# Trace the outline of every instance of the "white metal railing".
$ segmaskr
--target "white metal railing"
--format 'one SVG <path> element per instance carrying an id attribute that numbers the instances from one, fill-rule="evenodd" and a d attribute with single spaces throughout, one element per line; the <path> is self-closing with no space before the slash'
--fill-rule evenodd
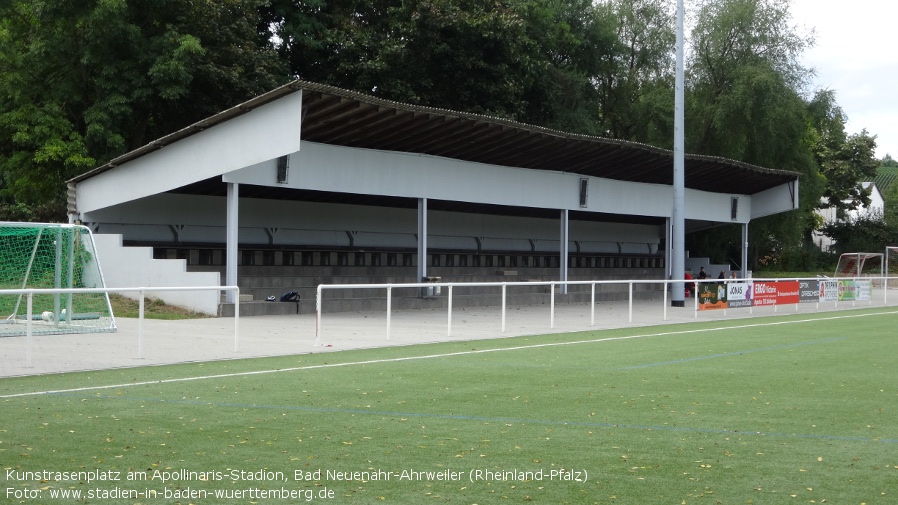
<path id="1" fill-rule="evenodd" d="M 555 329 L 555 292 L 557 286 L 590 285 L 590 326 L 595 326 L 596 286 L 607 285 L 627 285 L 628 322 L 633 323 L 633 285 L 653 284 L 666 286 L 662 290 L 662 302 L 663 320 L 668 321 L 668 293 L 670 286 L 675 285 L 685 288 L 689 286 L 693 301 L 694 318 L 698 318 L 700 310 L 698 292 L 702 284 L 713 284 L 737 282 L 818 281 L 826 280 L 835 281 L 858 280 L 852 277 L 832 278 L 811 277 L 813 278 L 772 278 L 681 280 L 613 280 L 567 281 L 487 282 L 438 282 L 416 283 L 364 284 L 322 284 L 317 287 L 316 298 L 315 346 L 321 346 L 323 312 L 323 291 L 328 290 L 353 289 L 384 289 L 386 297 L 386 339 L 390 340 L 391 332 L 392 293 L 394 288 L 447 288 L 447 335 L 452 337 L 453 299 L 453 287 L 501 287 L 500 316 L 500 330 L 504 333 L 506 329 L 507 288 L 515 286 L 535 287 L 548 286 L 550 295 L 549 328 Z M 888 304 L 888 277 L 864 277 L 863 280 L 883 280 L 883 305 Z M 797 311 L 803 302 L 795 303 Z M 753 312 L 753 307 L 748 305 L 749 314 Z M 740 310 L 739 309 L 722 309 L 725 315 L 727 310 Z M 838 306 L 839 301 L 835 300 L 834 306 Z M 872 292 L 869 303 L 873 303 Z M 852 300 L 853 307 L 858 300 Z M 773 305 L 775 313 L 778 305 Z M 823 303 L 818 301 L 817 308 Z M 892 281 L 898 285 L 898 280 Z"/>
<path id="2" fill-rule="evenodd" d="M 32 361 L 33 313 L 33 296 L 45 294 L 107 293 L 138 293 L 138 345 L 137 356 L 139 360 L 144 358 L 143 351 L 144 343 L 143 326 L 145 307 L 145 294 L 148 290 L 152 292 L 169 291 L 219 291 L 234 292 L 234 299 L 239 301 L 239 286 L 201 286 L 179 287 L 157 287 L 98 288 L 46 288 L 24 289 L 0 289 L 0 295 L 26 295 L 26 367 L 30 368 L 34 365 Z M 239 351 L 239 303 L 235 303 L 234 324 L 234 351 Z M 114 314 L 109 315 L 114 318 Z"/>

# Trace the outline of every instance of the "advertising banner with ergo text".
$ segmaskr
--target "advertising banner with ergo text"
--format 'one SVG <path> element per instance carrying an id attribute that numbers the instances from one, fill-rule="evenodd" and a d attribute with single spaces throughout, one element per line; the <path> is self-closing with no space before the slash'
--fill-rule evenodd
<path id="1" fill-rule="evenodd" d="M 872 299 L 872 282 L 868 280 L 808 280 L 788 281 L 745 281 L 701 284 L 699 290 L 699 310 L 709 310 L 727 308 L 756 307 L 805 303 L 848 301 L 868 301 Z"/>
<path id="2" fill-rule="evenodd" d="M 753 306 L 771 306 L 776 304 L 776 290 L 775 281 L 767 281 L 763 282 L 757 282 L 753 283 Z"/>

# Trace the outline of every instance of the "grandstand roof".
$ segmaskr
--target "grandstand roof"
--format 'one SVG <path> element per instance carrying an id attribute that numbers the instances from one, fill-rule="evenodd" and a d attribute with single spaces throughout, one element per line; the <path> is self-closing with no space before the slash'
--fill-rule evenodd
<path id="1" fill-rule="evenodd" d="M 499 118 L 400 103 L 326 85 L 296 80 L 143 146 L 75 178 L 70 182 L 80 182 L 292 93 L 303 92 L 301 138 L 305 141 L 351 147 L 424 154 L 486 164 L 562 172 L 626 181 L 666 185 L 673 185 L 673 152 L 643 144 L 558 131 Z M 722 158 L 687 154 L 685 158 L 685 184 L 687 188 L 712 192 L 752 195 L 797 180 L 799 173 L 762 167 Z"/>

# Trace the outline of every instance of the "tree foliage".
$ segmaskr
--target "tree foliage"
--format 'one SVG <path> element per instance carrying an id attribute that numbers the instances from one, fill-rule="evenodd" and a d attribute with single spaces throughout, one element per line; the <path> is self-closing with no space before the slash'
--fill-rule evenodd
<path id="1" fill-rule="evenodd" d="M 883 250 L 886 245 L 892 244 L 898 241 L 898 225 L 886 219 L 883 213 L 877 212 L 867 212 L 854 217 L 826 224 L 821 229 L 822 233 L 833 239 L 834 243 L 831 249 L 837 254 L 841 254 L 849 252 L 878 252 Z"/>
<path id="2" fill-rule="evenodd" d="M 810 74 L 799 62 L 800 54 L 814 42 L 810 35 L 803 36 L 792 26 L 787 0 L 706 0 L 699 4 L 695 26 L 692 32 L 693 49 L 689 64 L 689 75 L 691 95 L 688 110 L 691 124 L 689 146 L 696 152 L 732 157 L 753 163 L 775 162 L 780 153 L 766 151 L 800 140 L 803 128 L 794 126 L 802 123 L 800 91 Z M 760 136 L 770 138 L 785 135 L 782 141 L 770 146 L 758 142 Z"/>
<path id="3" fill-rule="evenodd" d="M 589 79 L 596 88 L 601 134 L 620 139 L 665 146 L 672 146 L 672 136 L 674 59 L 672 49 L 675 43 L 675 17 L 662 0 L 610 0 L 599 4 L 598 11 L 614 35 L 613 44 L 600 55 L 598 72 Z"/>
<path id="4" fill-rule="evenodd" d="M 816 225 L 813 212 L 822 194 L 824 182 L 809 148 L 808 123 L 808 105 L 803 96 L 803 87 L 812 72 L 799 64 L 800 53 L 813 43 L 812 34 L 801 34 L 791 23 L 787 2 L 776 0 L 707 0 L 699 4 L 692 33 L 692 51 L 688 61 L 686 100 L 686 136 L 687 152 L 726 157 L 758 165 L 799 172 L 802 176 L 799 193 L 801 210 L 751 221 L 750 229 L 750 260 L 755 266 L 763 257 L 775 257 L 788 250 L 801 247 L 802 241 Z M 697 254 L 715 251 L 709 244 L 731 244 L 726 252 L 729 257 L 740 258 L 741 241 L 729 227 L 698 233 L 691 242 L 698 247 L 690 252 Z"/>
<path id="5" fill-rule="evenodd" d="M 259 0 L 228 0 L 216 2 L 193 2 L 185 0 L 113 1 L 9 0 L 0 9 L 0 198 L 15 203 L 11 208 L 53 206 L 46 218 L 62 218 L 65 186 L 64 181 L 114 157 L 272 87 L 287 78 L 268 43 L 259 38 L 255 16 L 244 16 L 257 10 Z"/>
<path id="6" fill-rule="evenodd" d="M 883 193 L 884 207 L 883 218 L 889 226 L 896 230 L 896 234 L 893 236 L 891 242 L 887 245 L 895 245 L 898 241 L 898 184 L 892 183 Z"/>
<path id="7" fill-rule="evenodd" d="M 874 180 L 880 163 L 874 155 L 876 145 L 874 136 L 870 136 L 866 130 L 850 135 L 845 132 L 846 116 L 836 103 L 833 91 L 821 91 L 816 94 L 810 103 L 810 125 L 811 149 L 821 173 L 826 182 L 819 208 L 836 207 L 838 217 L 842 219 L 847 211 L 870 205 L 870 190 L 862 187 L 860 183 Z"/>
<path id="8" fill-rule="evenodd" d="M 63 217 L 64 181 L 105 161 L 296 77 L 403 102 L 498 116 L 560 130 L 611 137 L 670 148 L 673 140 L 674 9 L 667 0 L 224 0 L 214 1 L 172 0 L 5 0 L 0 6 L 0 218 L 49 220 Z M 692 23 L 686 73 L 686 152 L 729 158 L 801 174 L 799 211 L 751 221 L 752 261 L 802 250 L 817 223 L 813 211 L 823 202 L 847 210 L 866 201 L 857 183 L 873 179 L 875 135 L 845 132 L 846 119 L 831 90 L 807 93 L 812 70 L 802 67 L 799 56 L 813 44 L 813 35 L 793 26 L 787 0 L 699 0 L 688 5 Z M 722 261 L 741 256 L 739 229 L 726 226 L 690 236 L 691 253 L 713 255 Z"/>
<path id="9" fill-rule="evenodd" d="M 881 161 L 881 166 L 887 167 L 898 168 L 898 160 L 895 160 L 891 155 L 887 153 L 883 158 Z"/>
<path id="10" fill-rule="evenodd" d="M 333 2 L 300 2 L 293 0 L 272 0 L 262 13 L 271 35 L 279 39 L 278 52 L 289 63 L 292 74 L 307 81 L 322 82 L 403 102 L 498 116 L 554 128 L 589 133 L 597 132 L 595 90 L 589 79 L 596 74 L 600 58 L 614 42 L 612 29 L 588 0 L 406 0 L 384 3 L 361 0 L 340 0 Z"/>

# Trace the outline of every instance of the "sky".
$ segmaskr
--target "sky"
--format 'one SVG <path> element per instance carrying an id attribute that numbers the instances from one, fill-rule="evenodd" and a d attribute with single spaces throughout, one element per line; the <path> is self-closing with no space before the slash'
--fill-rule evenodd
<path id="1" fill-rule="evenodd" d="M 791 0 L 790 5 L 794 25 L 801 30 L 815 30 L 816 46 L 805 52 L 804 65 L 816 69 L 815 89 L 830 89 L 836 92 L 836 101 L 848 117 L 845 133 L 854 134 L 864 129 L 877 137 L 876 157 L 881 159 L 887 154 L 898 160 L 898 0 Z"/>

